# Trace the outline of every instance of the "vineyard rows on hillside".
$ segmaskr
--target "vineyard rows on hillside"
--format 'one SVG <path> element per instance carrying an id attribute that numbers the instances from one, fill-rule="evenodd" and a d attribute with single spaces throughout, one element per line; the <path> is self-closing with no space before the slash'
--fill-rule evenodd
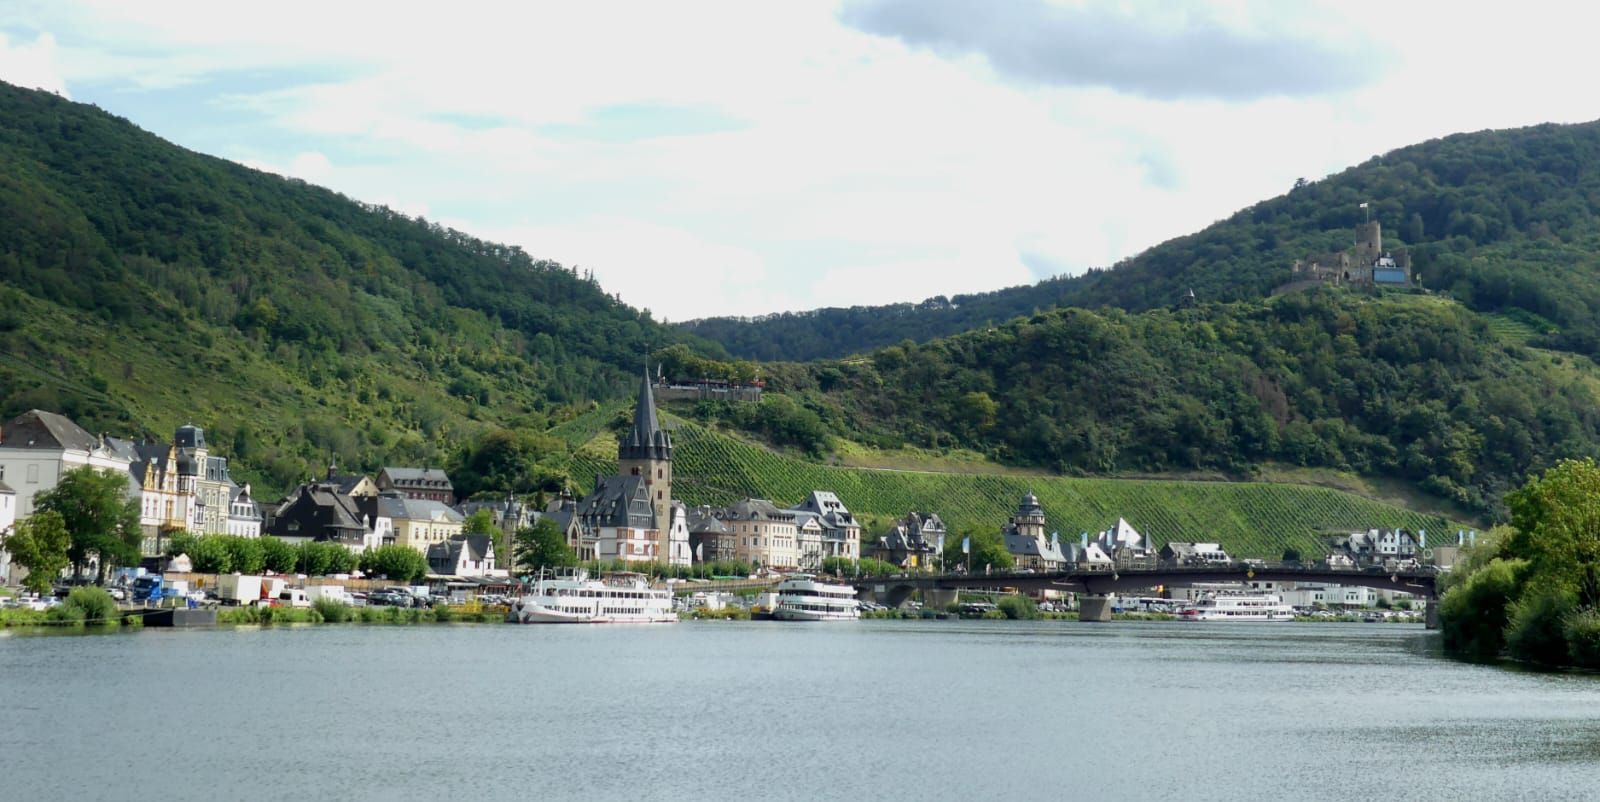
<path id="1" fill-rule="evenodd" d="M 795 504 L 813 489 L 832 490 L 872 529 L 913 510 L 937 513 L 955 533 L 997 528 L 1013 513 L 1020 497 L 1029 490 L 1039 495 L 1051 527 L 1066 542 L 1109 527 L 1121 516 L 1159 546 L 1170 541 L 1220 542 L 1235 555 L 1277 558 L 1289 547 L 1308 555 L 1325 553 L 1329 534 L 1359 529 L 1397 526 L 1443 533 L 1453 530 L 1448 521 L 1328 488 L 1276 484 L 1016 476 L 893 471 L 827 466 L 785 456 L 686 420 L 669 418 L 674 444 L 674 495 L 690 505 L 724 505 L 748 496 L 767 498 L 783 506 Z M 595 475 L 615 472 L 615 440 L 606 433 L 577 450 L 570 464 L 580 495 Z"/>

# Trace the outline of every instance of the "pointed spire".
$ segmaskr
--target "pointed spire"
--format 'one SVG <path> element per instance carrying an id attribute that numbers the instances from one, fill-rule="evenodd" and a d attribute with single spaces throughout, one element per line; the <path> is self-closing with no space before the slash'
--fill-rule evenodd
<path id="1" fill-rule="evenodd" d="M 619 445 L 619 459 L 646 459 L 669 460 L 671 456 L 671 442 L 666 432 L 661 429 L 653 395 L 647 362 L 642 377 L 634 418 L 634 425 L 626 440 Z"/>

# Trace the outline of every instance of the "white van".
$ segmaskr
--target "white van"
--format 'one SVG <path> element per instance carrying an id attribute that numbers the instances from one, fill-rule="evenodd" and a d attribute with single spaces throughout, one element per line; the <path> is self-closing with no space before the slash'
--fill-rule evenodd
<path id="1" fill-rule="evenodd" d="M 308 608 L 313 606 L 304 589 L 298 588 L 287 588 L 278 593 L 278 606 Z"/>

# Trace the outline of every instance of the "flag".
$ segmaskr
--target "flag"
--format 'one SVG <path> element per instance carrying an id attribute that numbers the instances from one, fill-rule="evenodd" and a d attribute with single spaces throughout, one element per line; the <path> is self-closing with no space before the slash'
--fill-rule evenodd
<path id="1" fill-rule="evenodd" d="M 941 533 L 938 540 L 938 551 L 941 553 L 945 550 L 945 533 Z"/>
<path id="2" fill-rule="evenodd" d="M 964 537 L 962 541 L 962 554 L 970 554 L 970 537 Z"/>
<path id="3" fill-rule="evenodd" d="M 1369 207 L 1369 203 L 1367 202 L 1364 202 L 1360 203 L 1358 208 L 1362 208 L 1364 209 Z"/>
<path id="4" fill-rule="evenodd" d="M 1426 530 L 1419 530 L 1419 548 L 1426 550 Z"/>

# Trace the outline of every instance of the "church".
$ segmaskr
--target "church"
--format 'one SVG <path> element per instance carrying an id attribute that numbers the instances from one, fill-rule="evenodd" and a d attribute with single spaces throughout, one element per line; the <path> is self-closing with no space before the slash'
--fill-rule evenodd
<path id="1" fill-rule="evenodd" d="M 686 507 L 672 497 L 672 443 L 669 435 L 661 427 L 647 370 L 642 380 L 631 430 L 620 439 L 618 451 L 619 475 L 597 476 L 593 491 L 577 503 L 573 516 L 580 558 L 632 562 L 689 565 L 691 561 Z"/>

